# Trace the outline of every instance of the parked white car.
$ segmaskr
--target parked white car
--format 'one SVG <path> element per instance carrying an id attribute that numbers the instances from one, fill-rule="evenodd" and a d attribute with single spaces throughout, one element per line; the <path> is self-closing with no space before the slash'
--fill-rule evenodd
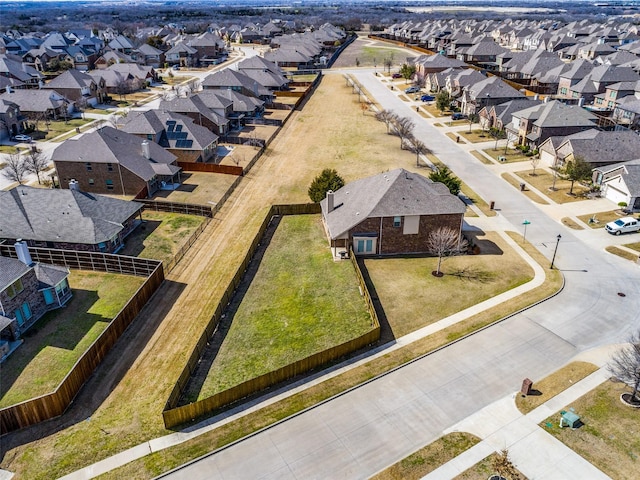
<path id="1" fill-rule="evenodd" d="M 640 220 L 636 219 L 632 217 L 622 217 L 622 218 L 606 224 L 605 229 L 611 234 L 619 235 L 623 233 L 632 232 L 636 232 L 640 231 Z"/>

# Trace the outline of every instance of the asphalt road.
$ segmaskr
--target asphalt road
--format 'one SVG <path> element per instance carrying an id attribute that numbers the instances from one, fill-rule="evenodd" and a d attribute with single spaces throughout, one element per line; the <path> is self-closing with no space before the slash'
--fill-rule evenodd
<path id="1" fill-rule="evenodd" d="M 438 438 L 444 430 L 485 406 L 517 390 L 523 378 L 540 378 L 560 367 L 579 352 L 603 345 L 624 341 L 630 332 L 640 328 L 640 267 L 605 253 L 585 236 L 577 237 L 573 232 L 554 220 L 497 175 L 429 124 L 368 71 L 358 70 L 355 76 L 383 107 L 413 118 L 416 124 L 415 135 L 423 142 L 479 195 L 488 201 L 495 201 L 500 214 L 519 232 L 524 217 L 532 222 L 526 238 L 551 260 L 558 233 L 562 235 L 555 264 L 565 274 L 566 286 L 558 296 L 456 344 L 413 363 L 166 475 L 173 479 L 308 479 L 365 478 Z"/>

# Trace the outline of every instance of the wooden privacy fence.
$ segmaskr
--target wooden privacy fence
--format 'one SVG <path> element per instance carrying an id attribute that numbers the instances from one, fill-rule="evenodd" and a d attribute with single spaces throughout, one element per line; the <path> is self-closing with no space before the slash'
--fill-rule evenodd
<path id="1" fill-rule="evenodd" d="M 197 172 L 218 173 L 241 176 L 243 171 L 242 167 L 237 166 L 223 165 L 207 163 L 185 162 L 177 162 L 178 166 L 182 168 L 183 171 L 188 172 Z"/>
<path id="2" fill-rule="evenodd" d="M 190 236 L 187 240 L 176 253 L 171 260 L 166 263 L 164 267 L 166 272 L 170 273 L 180 261 L 195 242 L 211 221 L 211 217 L 205 217 L 203 222 L 200 225 Z"/>
<path id="3" fill-rule="evenodd" d="M 145 210 L 150 210 L 173 213 L 186 214 L 212 218 L 213 214 L 211 207 L 205 205 L 174 202 L 140 199 L 136 199 L 135 201 L 143 204 Z"/>
<path id="4" fill-rule="evenodd" d="M 88 348 L 53 392 L 4 408 L 0 410 L 0 435 L 62 415 L 76 395 L 122 334 L 135 318 L 165 279 L 162 263 L 158 261 L 93 252 L 81 252 L 43 249 L 39 248 L 29 248 L 30 252 L 34 260 L 39 262 L 61 264 L 73 269 L 86 269 L 116 273 L 125 273 L 148 277 L 145 281 L 95 341 Z M 14 252 L 12 247 L 0 246 L 0 253 L 5 256 L 7 248 Z"/>
<path id="5" fill-rule="evenodd" d="M 349 246 L 349 251 L 350 259 L 355 270 L 358 281 L 362 295 L 364 296 L 367 307 L 372 319 L 372 326 L 379 328 L 379 321 L 376 310 L 371 297 L 355 255 L 352 248 Z"/>
<path id="6" fill-rule="evenodd" d="M 273 216 L 282 215 L 320 214 L 320 204 L 295 204 L 293 205 L 273 205 L 267 213 L 242 262 L 224 293 L 214 313 L 193 350 L 168 399 L 163 412 L 163 418 L 166 429 L 192 420 L 263 389 L 318 367 L 377 341 L 380 336 L 380 326 L 371 299 L 359 268 L 354 259 L 353 264 L 372 319 L 372 330 L 359 337 L 317 353 L 276 370 L 247 381 L 207 398 L 186 405 L 178 406 L 180 398 L 204 351 L 207 347 L 207 343 L 213 334 L 221 317 L 232 298 Z"/>

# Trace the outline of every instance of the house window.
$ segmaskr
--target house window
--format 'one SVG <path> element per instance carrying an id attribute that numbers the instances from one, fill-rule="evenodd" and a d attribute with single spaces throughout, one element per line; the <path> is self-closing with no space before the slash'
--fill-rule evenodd
<path id="1" fill-rule="evenodd" d="M 566 95 L 567 93 L 567 89 L 566 87 L 562 87 L 560 91 L 560 92 L 562 95 Z"/>
<path id="2" fill-rule="evenodd" d="M 151 134 L 147 134 L 146 136 L 147 140 L 153 141 L 153 135 Z"/>
<path id="3" fill-rule="evenodd" d="M 396 227 L 400 227 L 402 222 L 402 217 L 400 216 L 394 216 L 393 221 L 393 226 Z"/>
<path id="4" fill-rule="evenodd" d="M 615 99 L 616 97 L 616 93 L 618 92 L 614 91 L 610 91 L 610 98 Z"/>
<path id="5" fill-rule="evenodd" d="M 114 186 L 113 185 L 113 181 L 109 179 L 107 179 L 106 182 L 106 186 L 107 190 L 113 190 Z"/>
<path id="6" fill-rule="evenodd" d="M 89 185 L 94 185 L 94 183 L 95 183 L 93 178 L 89 178 L 88 181 Z"/>
<path id="7" fill-rule="evenodd" d="M 111 163 L 107 163 L 107 170 L 111 172 L 112 170 L 113 172 L 113 164 Z"/>
<path id="8" fill-rule="evenodd" d="M 15 297 L 18 294 L 23 291 L 24 288 L 21 279 L 18 279 L 7 288 L 6 291 L 7 294 L 10 299 Z"/>
<path id="9" fill-rule="evenodd" d="M 87 171 L 92 171 L 92 164 L 89 162 L 85 162 L 85 166 Z"/>

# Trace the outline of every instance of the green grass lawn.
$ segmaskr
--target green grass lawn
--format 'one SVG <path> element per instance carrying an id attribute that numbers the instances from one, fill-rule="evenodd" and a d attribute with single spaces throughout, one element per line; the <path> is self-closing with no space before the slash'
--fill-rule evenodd
<path id="1" fill-rule="evenodd" d="M 619 383 L 605 382 L 563 409 L 573 408 L 584 424 L 578 429 L 558 428 L 560 413 L 555 413 L 539 425 L 612 478 L 622 480 L 636 477 L 630 473 L 640 471 L 640 423 L 638 419 L 639 410 L 624 405 L 619 398 L 622 393 L 630 392 L 630 388 Z"/>
<path id="2" fill-rule="evenodd" d="M 533 278 L 533 270 L 496 234 L 491 232 L 476 240 L 481 249 L 481 255 L 466 255 L 448 258 L 443 261 L 442 270 L 445 274 L 441 279 L 430 274 L 436 269 L 437 259 L 429 257 L 403 258 L 373 258 L 365 260 L 365 264 L 393 332 L 397 338 L 529 281 Z"/>
<path id="3" fill-rule="evenodd" d="M 329 249 L 319 215 L 283 216 L 265 255 L 259 269 L 239 307 L 227 336 L 198 395 L 199 400 L 215 393 L 363 334 L 371 329 L 371 320 L 359 290 L 351 262 L 334 262 Z"/>
<path id="4" fill-rule="evenodd" d="M 377 66 L 382 70 L 384 63 L 383 64 L 385 58 L 393 58 L 395 64 L 400 60 L 401 54 L 395 49 L 380 47 L 375 47 L 365 46 L 362 48 L 362 52 L 358 57 L 358 61 L 360 62 L 360 66 Z M 396 70 L 392 68 L 392 72 Z"/>
<path id="5" fill-rule="evenodd" d="M 106 273 L 74 270 L 68 278 L 73 295 L 66 307 L 49 312 L 38 321 L 26 334 L 24 343 L 2 364 L 2 381 L 0 387 L 0 407 L 4 407 L 53 391 L 77 360 L 106 327 L 108 323 L 123 307 L 137 288 L 144 282 L 144 278 Z"/>
<path id="6" fill-rule="evenodd" d="M 119 252 L 120 254 L 160 260 L 166 263 L 172 259 L 192 233 L 203 223 L 204 217 L 146 210 L 142 214 L 144 223 L 125 239 L 125 248 Z"/>
<path id="7" fill-rule="evenodd" d="M 421 478 L 480 442 L 479 438 L 471 434 L 464 432 L 456 432 L 445 435 L 433 442 L 372 477 L 371 480 L 416 480 Z"/>

